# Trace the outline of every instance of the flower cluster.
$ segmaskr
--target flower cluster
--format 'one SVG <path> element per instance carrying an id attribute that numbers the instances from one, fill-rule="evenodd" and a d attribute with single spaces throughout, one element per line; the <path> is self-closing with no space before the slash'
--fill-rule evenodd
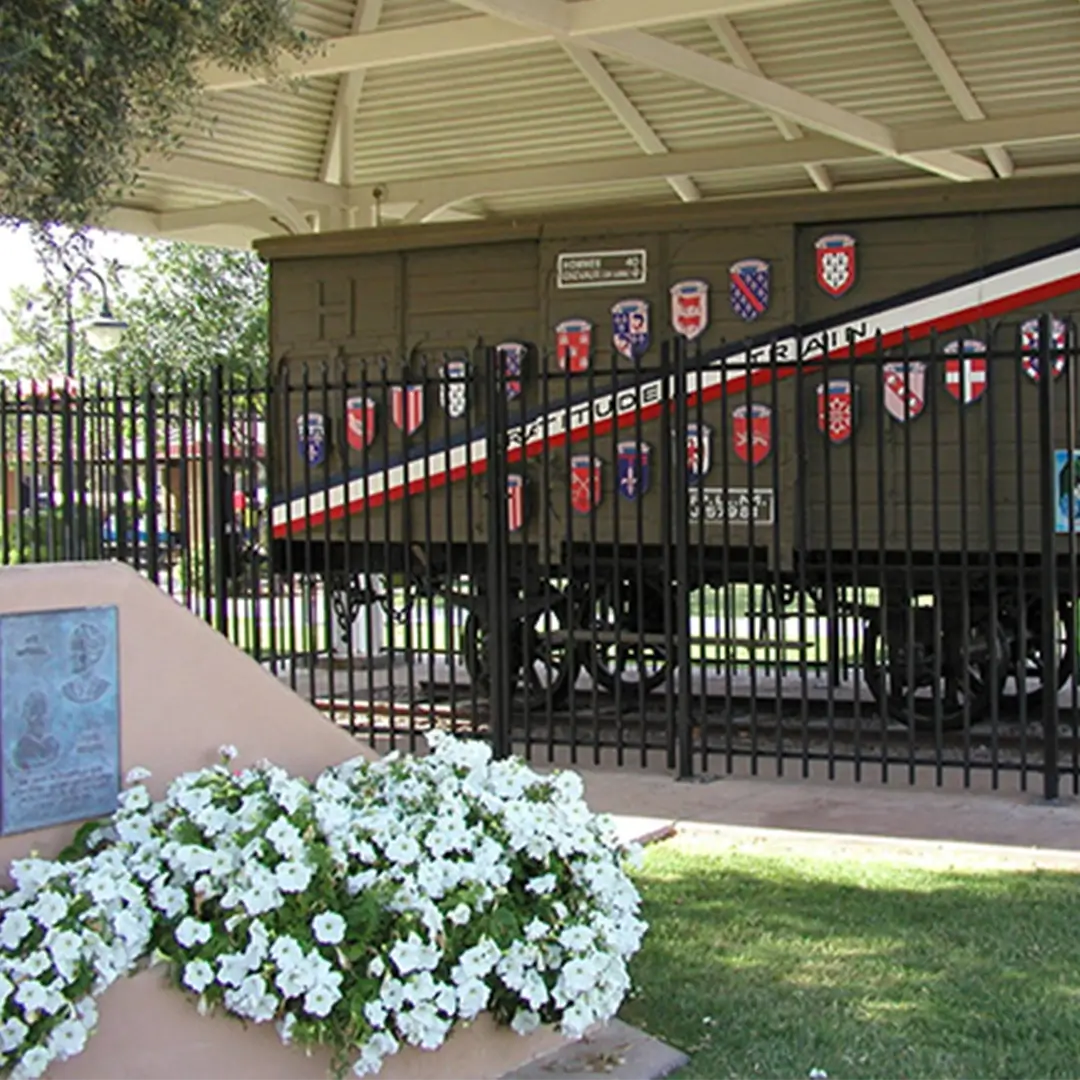
<path id="1" fill-rule="evenodd" d="M 487 1011 L 523 1035 L 546 1022 L 575 1037 L 616 1012 L 629 987 L 626 964 L 644 935 L 637 893 L 622 867 L 626 858 L 607 821 L 588 812 L 575 774 L 541 777 L 519 760 L 492 761 L 489 748 L 433 732 L 430 756 L 355 760 L 326 771 L 312 784 L 268 763 L 236 772 L 228 766 L 229 747 L 220 765 L 179 777 L 156 803 L 135 776 L 114 819 L 89 833 L 83 859 L 54 867 L 62 886 L 52 887 L 43 863 L 8 900 L 15 913 L 33 921 L 39 894 L 82 898 L 48 923 L 33 924 L 36 945 L 49 949 L 48 935 L 73 924 L 72 960 L 53 960 L 65 1004 L 50 997 L 34 1014 L 19 1000 L 25 1037 L 15 1029 L 1 1045 L 44 1047 L 49 1057 L 76 1052 L 93 1021 L 92 996 L 146 953 L 169 964 L 178 985 L 195 997 L 200 1012 L 221 1009 L 248 1022 L 274 1023 L 283 1042 L 331 1047 L 336 1072 L 373 1073 L 404 1044 L 435 1050 L 456 1025 Z M 103 888 L 94 875 L 110 864 L 113 892 Z M 45 1067 L 39 1054 L 23 1068 L 27 1076 Z M 0 922 L 0 945 L 7 946 L 7 921 Z"/>
<path id="2" fill-rule="evenodd" d="M 15 889 L 0 898 L 0 1071 L 15 1078 L 40 1077 L 54 1060 L 70 1058 L 81 1051 L 98 1018 L 94 999 L 118 978 L 129 973 L 148 949 L 155 920 L 144 890 L 131 873 L 121 851 L 107 849 L 69 863 L 30 858 L 12 864 Z"/>

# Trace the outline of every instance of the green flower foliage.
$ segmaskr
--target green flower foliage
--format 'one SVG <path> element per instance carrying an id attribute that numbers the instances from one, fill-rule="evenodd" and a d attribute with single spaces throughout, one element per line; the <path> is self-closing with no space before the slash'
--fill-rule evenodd
<path id="1" fill-rule="evenodd" d="M 293 27 L 290 0 L 11 0 L 0 4 L 0 223 L 32 222 L 44 226 L 59 222 L 82 225 L 96 219 L 133 185 L 137 161 L 149 151 L 167 151 L 172 145 L 176 122 L 192 113 L 201 89 L 199 65 L 212 62 L 239 71 L 272 73 L 281 54 L 301 55 L 309 48 L 305 35 Z"/>

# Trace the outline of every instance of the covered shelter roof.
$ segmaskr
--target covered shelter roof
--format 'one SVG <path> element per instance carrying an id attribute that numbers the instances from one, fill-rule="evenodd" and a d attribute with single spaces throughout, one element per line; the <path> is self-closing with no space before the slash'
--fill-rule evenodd
<path id="1" fill-rule="evenodd" d="M 1076 0 L 299 0 L 297 22 L 321 43 L 312 55 L 285 68 L 296 80 L 276 85 L 211 67 L 202 72 L 208 90 L 198 115 L 188 119 L 178 153 L 144 161 L 139 185 L 102 224 L 134 233 L 241 246 L 267 235 L 296 235 L 375 225 L 504 220 L 554 212 L 637 207 L 768 196 L 991 184 L 1080 173 L 1080 2 Z"/>

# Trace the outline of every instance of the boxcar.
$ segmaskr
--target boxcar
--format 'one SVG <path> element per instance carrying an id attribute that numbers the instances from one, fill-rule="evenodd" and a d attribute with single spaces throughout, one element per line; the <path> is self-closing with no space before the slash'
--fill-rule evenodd
<path id="1" fill-rule="evenodd" d="M 1037 693 L 1047 615 L 1040 597 L 1057 596 L 1064 644 L 1054 664 L 1062 681 L 1071 673 L 1076 521 L 1073 475 L 1076 423 L 1074 307 L 1080 280 L 1080 210 L 1061 186 L 1016 184 L 1005 197 L 995 186 L 792 199 L 617 212 L 602 217 L 363 230 L 262 242 L 271 269 L 273 558 L 278 569 L 346 577 L 394 574 L 469 609 L 467 654 L 477 675 L 489 611 L 484 594 L 496 549 L 513 598 L 512 626 L 529 625 L 540 609 L 596 640 L 596 625 L 654 640 L 672 621 L 673 587 L 758 583 L 779 612 L 797 596 L 831 617 L 859 610 L 864 678 L 891 714 L 920 721 L 978 715 L 1010 674 L 1023 692 Z M 605 682 L 664 678 L 664 656 L 646 674 L 643 650 L 606 651 L 592 663 Z M 581 653 L 569 648 L 545 693 L 565 692 Z"/>

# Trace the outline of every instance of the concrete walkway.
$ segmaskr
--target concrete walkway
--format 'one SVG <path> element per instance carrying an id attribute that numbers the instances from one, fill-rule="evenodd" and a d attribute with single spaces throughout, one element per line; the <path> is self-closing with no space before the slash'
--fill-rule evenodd
<path id="1" fill-rule="evenodd" d="M 679 832 L 684 838 L 709 836 L 708 843 L 803 853 L 841 852 L 950 865 L 1080 870 L 1080 801 L 1068 796 L 1050 805 L 1033 793 L 1007 794 L 906 787 L 898 780 L 895 785 L 804 780 L 728 777 L 705 782 L 678 782 L 669 773 L 626 766 L 619 769 L 573 765 L 585 782 L 587 803 L 595 810 L 615 815 L 622 837 L 644 841 Z"/>

